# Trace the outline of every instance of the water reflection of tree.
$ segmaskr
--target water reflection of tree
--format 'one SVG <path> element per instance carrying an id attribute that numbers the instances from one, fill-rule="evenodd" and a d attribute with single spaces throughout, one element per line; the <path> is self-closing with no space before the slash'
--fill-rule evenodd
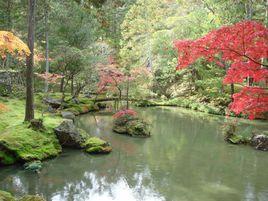
<path id="1" fill-rule="evenodd" d="M 54 196 L 59 195 L 63 198 L 75 199 L 78 195 L 82 199 L 89 195 L 101 193 L 110 195 L 117 186 L 128 187 L 131 192 L 135 190 L 139 193 L 135 195 L 138 199 L 147 196 L 157 196 L 162 199 L 161 195 L 168 200 L 207 200 L 241 200 L 250 193 L 256 196 L 262 197 L 268 188 L 268 177 L 266 169 L 268 161 L 263 159 L 265 153 L 253 151 L 249 148 L 231 146 L 223 143 L 219 128 L 221 122 L 216 119 L 202 119 L 198 117 L 180 112 L 180 110 L 150 108 L 139 112 L 147 119 L 152 122 L 152 137 L 148 139 L 141 139 L 131 138 L 111 133 L 111 118 L 99 117 L 99 122 L 100 135 L 112 143 L 114 150 L 110 155 L 97 157 L 90 156 L 79 151 L 69 151 L 53 161 L 48 161 L 39 176 L 28 174 L 23 171 L 15 172 L 11 177 L 14 181 L 6 180 L 5 184 L 0 181 L 0 187 L 5 186 L 4 189 L 16 188 L 13 181 L 22 184 L 18 191 L 44 194 L 49 201 Z M 94 127 L 89 117 L 83 119 L 78 126 L 86 126 L 89 133 L 94 133 Z M 149 191 L 148 195 L 143 189 Z"/>

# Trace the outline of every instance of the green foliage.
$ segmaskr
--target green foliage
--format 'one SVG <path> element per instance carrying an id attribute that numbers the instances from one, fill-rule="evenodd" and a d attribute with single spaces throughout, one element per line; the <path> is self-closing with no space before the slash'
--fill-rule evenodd
<path id="1" fill-rule="evenodd" d="M 3 191 L 0 190 L 0 200 L 3 201 L 15 201 L 15 199 L 11 194 L 11 193 Z"/>

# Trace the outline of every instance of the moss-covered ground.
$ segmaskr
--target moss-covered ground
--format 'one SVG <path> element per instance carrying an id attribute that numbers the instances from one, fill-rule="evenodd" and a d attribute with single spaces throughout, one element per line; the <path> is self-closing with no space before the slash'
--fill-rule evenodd
<path id="1" fill-rule="evenodd" d="M 46 113 L 48 106 L 43 103 L 44 94 L 40 93 L 35 94 L 35 119 L 42 119 L 44 124 L 45 130 L 39 131 L 29 128 L 29 123 L 24 123 L 25 100 L 16 98 L 10 98 L 0 97 L 0 165 L 9 165 L 18 162 L 26 162 L 36 160 L 42 160 L 57 156 L 61 151 L 61 147 L 54 133 L 53 129 L 61 123 L 62 119 L 60 114 L 61 110 L 58 110 L 53 113 Z M 94 104 L 92 100 L 86 97 L 80 98 L 78 104 L 71 100 L 71 96 L 67 94 L 66 97 L 66 101 L 62 110 L 72 112 L 76 115 L 98 110 L 98 106 Z M 54 93 L 49 95 L 50 98 L 61 99 L 61 93 Z"/>
<path id="2" fill-rule="evenodd" d="M 13 196 L 8 192 L 2 191 L 0 189 L 0 201 L 44 201 L 46 200 L 42 197 L 37 195 L 26 195 L 20 198 L 16 198 Z"/>
<path id="3" fill-rule="evenodd" d="M 16 99 L 5 98 L 1 98 L 0 103 L 6 106 L 5 110 L 0 110 L 0 164 L 5 165 L 13 164 L 18 161 L 24 162 L 34 160 L 44 160 L 44 159 L 56 156 L 61 152 L 61 148 L 52 129 L 62 121 L 61 117 L 56 115 L 50 114 L 45 114 L 42 116 L 39 110 L 35 110 L 35 118 L 42 118 L 46 129 L 43 131 L 36 131 L 29 128 L 29 124 L 23 122 L 24 118 L 24 100 Z"/>

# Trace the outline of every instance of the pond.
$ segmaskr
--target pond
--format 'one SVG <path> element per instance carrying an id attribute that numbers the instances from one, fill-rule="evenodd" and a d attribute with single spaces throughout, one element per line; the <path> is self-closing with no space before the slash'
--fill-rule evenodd
<path id="1" fill-rule="evenodd" d="M 248 146 L 238 146 L 227 144 L 223 141 L 223 137 L 220 130 L 226 118 L 194 112 L 179 108 L 156 107 L 138 109 L 138 111 L 147 121 L 151 122 L 152 137 L 147 139 L 132 138 L 111 132 L 112 122 L 112 117 L 103 115 L 95 116 L 91 114 L 80 116 L 76 121 L 77 126 L 86 130 L 90 133 L 109 141 L 113 147 L 113 151 L 110 155 L 98 156 L 93 156 L 86 154 L 79 150 L 66 150 L 57 158 L 44 162 L 44 167 L 39 174 L 28 172 L 17 166 L 1 168 L 0 175 L 0 189 L 8 191 L 18 196 L 24 194 L 41 194 L 49 201 L 142 201 L 268 201 L 268 156 L 267 152 L 256 151 Z M 268 122 L 240 120 L 240 128 L 244 129 L 251 125 L 263 130 L 268 130 Z"/>

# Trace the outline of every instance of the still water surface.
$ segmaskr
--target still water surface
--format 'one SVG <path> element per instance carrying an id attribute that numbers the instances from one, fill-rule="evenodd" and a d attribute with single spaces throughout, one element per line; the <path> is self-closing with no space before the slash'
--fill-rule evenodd
<path id="1" fill-rule="evenodd" d="M 151 122 L 152 137 L 147 139 L 132 138 L 111 132 L 112 116 L 93 116 L 89 113 L 78 118 L 76 124 L 90 133 L 109 141 L 113 147 L 113 153 L 103 156 L 94 156 L 88 155 L 78 150 L 64 150 L 63 154 L 57 158 L 46 162 L 40 174 L 33 174 L 15 166 L 0 169 L 0 189 L 6 190 L 18 196 L 24 194 L 41 194 L 49 201 L 185 201 L 268 201 L 268 156 L 267 152 L 256 151 L 246 146 L 235 146 L 224 143 L 220 129 L 225 120 L 224 118 L 195 113 L 179 108 L 164 108 L 152 108 L 140 109 L 139 112 L 147 121 Z M 240 120 L 241 130 L 251 125 L 263 130 L 268 130 L 268 122 L 252 122 Z"/>

